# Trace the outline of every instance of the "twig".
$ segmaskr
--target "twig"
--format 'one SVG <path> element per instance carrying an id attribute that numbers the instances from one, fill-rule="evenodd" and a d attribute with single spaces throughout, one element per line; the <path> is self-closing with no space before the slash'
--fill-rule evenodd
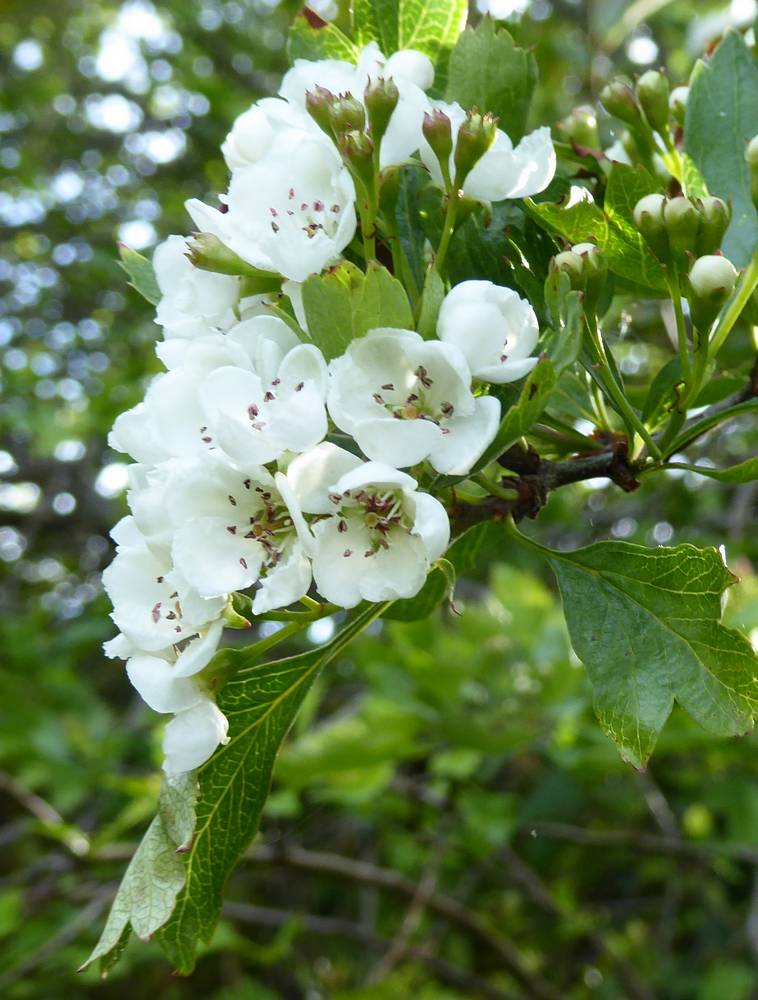
<path id="1" fill-rule="evenodd" d="M 294 921 L 307 933 L 320 936 L 330 936 L 353 940 L 369 947 L 381 950 L 391 947 L 393 943 L 367 930 L 359 924 L 344 919 L 307 914 L 228 901 L 224 904 L 223 913 L 228 919 L 270 927 L 279 927 Z M 494 986 L 472 973 L 466 972 L 448 962 L 417 947 L 408 947 L 405 952 L 408 957 L 424 964 L 440 979 L 457 988 L 495 1000 L 528 1000 Z"/>
<path id="2" fill-rule="evenodd" d="M 417 884 L 396 871 L 331 853 L 313 851 L 298 847 L 256 847 L 246 857 L 250 860 L 284 865 L 321 874 L 327 874 L 383 888 L 413 898 L 417 891 Z M 486 920 L 450 896 L 434 893 L 426 901 L 427 908 L 463 930 L 498 956 L 504 966 L 534 1000 L 560 1000 L 558 992 L 540 976 L 527 968 L 519 950 L 510 940 L 490 927 Z"/>

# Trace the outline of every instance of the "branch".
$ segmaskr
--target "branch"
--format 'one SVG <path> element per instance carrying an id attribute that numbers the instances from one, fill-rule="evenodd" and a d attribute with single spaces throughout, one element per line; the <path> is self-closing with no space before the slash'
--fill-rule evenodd
<path id="1" fill-rule="evenodd" d="M 327 874 L 383 888 L 415 899 L 418 889 L 416 882 L 393 870 L 330 853 L 313 851 L 298 847 L 257 847 L 247 855 L 248 859 L 259 862 L 279 864 L 320 874 Z M 561 1000 L 557 991 L 539 975 L 529 971 L 519 950 L 511 941 L 490 927 L 486 920 L 450 896 L 432 892 L 425 901 L 426 907 L 486 946 L 498 957 L 509 972 L 526 990 L 532 1000 Z"/>
<path id="2" fill-rule="evenodd" d="M 392 942 L 367 930 L 360 925 L 344 919 L 307 914 L 229 901 L 224 904 L 223 913 L 227 918 L 245 923 L 277 928 L 294 921 L 307 933 L 320 936 L 330 936 L 349 939 L 378 950 L 386 949 Z M 412 947 L 405 950 L 407 956 L 426 965 L 438 978 L 457 988 L 495 1000 L 525 1000 L 494 986 L 477 976 L 462 970 L 443 959 L 428 953 L 420 948 Z"/>
<path id="3" fill-rule="evenodd" d="M 534 518 L 545 505 L 549 492 L 566 485 L 601 477 L 608 478 L 626 492 L 632 492 L 640 486 L 636 477 L 637 469 L 628 459 L 628 443 L 623 435 L 608 435 L 603 450 L 590 455 L 580 455 L 568 460 L 557 462 L 542 458 L 533 450 L 514 446 L 498 459 L 498 464 L 517 475 L 503 477 L 498 484 L 502 489 L 515 491 L 516 496 L 511 500 L 499 497 L 489 497 L 476 504 L 458 502 L 455 498 L 451 512 L 455 534 L 459 534 L 473 525 L 485 521 L 502 519 L 511 515 L 517 522 L 525 517 Z"/>

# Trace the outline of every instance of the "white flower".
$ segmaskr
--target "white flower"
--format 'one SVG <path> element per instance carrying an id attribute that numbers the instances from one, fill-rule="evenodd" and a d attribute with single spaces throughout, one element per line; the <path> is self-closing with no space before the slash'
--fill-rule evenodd
<path id="1" fill-rule="evenodd" d="M 467 473 L 494 438 L 500 419 L 500 401 L 490 396 L 474 397 L 470 389 L 471 375 L 463 353 L 452 344 L 424 340 L 415 332 L 385 328 L 374 330 L 351 344 L 346 354 L 331 363 L 328 409 L 337 426 L 352 436 L 368 458 L 400 468 L 410 466 L 427 459 L 438 472 L 457 475 Z"/>
<path id="2" fill-rule="evenodd" d="M 493 383 L 507 383 L 523 377 L 536 365 L 538 358 L 529 356 L 537 344 L 539 330 L 536 316 L 530 304 L 512 289 L 498 286 L 488 281 L 471 280 L 460 283 L 452 289 L 444 299 L 438 316 L 437 333 L 440 340 L 458 347 L 465 356 L 474 377 Z"/>
<path id="3" fill-rule="evenodd" d="M 213 753 L 218 745 L 228 743 L 228 721 L 212 700 L 206 698 L 192 707 L 177 714 L 166 727 L 163 743 L 164 759 L 163 770 L 169 774 L 177 774 L 193 770 L 205 763 Z"/>
<path id="4" fill-rule="evenodd" d="M 163 327 L 165 338 L 202 336 L 216 329 L 224 330 L 236 322 L 235 308 L 239 300 L 240 278 L 205 271 L 193 266 L 187 257 L 187 245 L 184 237 L 173 235 L 156 248 L 153 257 L 155 276 L 162 295 L 157 307 L 156 322 Z"/>
<path id="5" fill-rule="evenodd" d="M 305 552 L 311 537 L 282 475 L 277 473 L 276 480 L 262 466 L 241 471 L 208 457 L 176 469 L 169 479 L 165 492 L 166 514 L 174 526 L 172 553 L 175 566 L 185 580 L 206 598 L 259 585 L 252 605 L 255 615 L 289 605 L 305 595 L 311 583 L 310 563 Z"/>
<path id="6" fill-rule="evenodd" d="M 406 474 L 383 464 L 372 462 L 364 463 L 349 453 L 331 444 L 325 443 L 293 460 L 287 472 L 287 479 L 304 512 L 322 516 L 311 526 L 315 541 L 312 554 L 314 579 L 322 598 L 349 609 L 363 600 L 375 602 L 411 597 L 420 590 L 432 563 L 442 556 L 449 542 L 449 523 L 445 510 L 435 498 L 416 491 L 417 482 Z"/>
<path id="7" fill-rule="evenodd" d="M 253 105 L 236 119 L 221 148 L 222 153 L 231 172 L 257 163 L 274 150 L 291 148 L 301 135 L 320 135 L 318 127 L 304 110 L 280 99 L 274 98 L 264 98 Z"/>
<path id="8" fill-rule="evenodd" d="M 140 537 L 118 546 L 115 558 L 102 574 L 103 585 L 113 605 L 111 617 L 125 638 L 134 648 L 147 652 L 159 651 L 204 634 L 221 615 L 226 603 L 226 595 L 206 599 L 191 588 L 175 569 L 167 553 L 155 552 Z M 127 526 L 130 534 L 138 535 Z"/>
<path id="9" fill-rule="evenodd" d="M 424 113 L 431 107 L 424 93 L 434 82 L 434 66 L 429 58 L 416 50 L 401 50 L 386 58 L 373 41 L 362 50 L 355 65 L 346 61 L 336 60 L 313 61 L 298 59 L 284 77 L 279 93 L 291 104 L 301 108 L 305 107 L 306 92 L 315 90 L 318 85 L 337 95 L 348 93 L 361 102 L 369 81 L 381 78 L 394 80 L 399 92 L 399 100 L 380 146 L 380 164 L 382 168 L 406 161 L 419 147 Z"/>
<path id="10" fill-rule="evenodd" d="M 465 179 L 463 189 L 466 195 L 477 200 L 492 201 L 527 197 L 543 191 L 550 183 L 555 173 L 556 157 L 548 127 L 542 127 L 523 137 L 515 148 L 507 134 L 498 128 L 495 142 L 476 164 Z M 450 177 L 455 176 L 454 155 L 458 132 L 467 114 L 458 103 L 448 104 L 434 101 L 434 108 L 443 111 L 451 120 L 454 147 L 450 157 Z M 421 157 L 437 186 L 444 186 L 442 174 L 437 158 L 426 140 L 423 136 L 420 147 Z"/>
<path id="11" fill-rule="evenodd" d="M 353 237 L 356 228 L 355 193 L 353 182 L 335 147 L 323 133 L 289 128 L 262 159 L 233 171 L 228 194 L 224 197 L 227 211 L 222 213 L 196 200 L 187 201 L 187 210 L 200 230 L 214 234 L 228 247 L 252 265 L 296 281 L 303 281 L 337 258 Z"/>

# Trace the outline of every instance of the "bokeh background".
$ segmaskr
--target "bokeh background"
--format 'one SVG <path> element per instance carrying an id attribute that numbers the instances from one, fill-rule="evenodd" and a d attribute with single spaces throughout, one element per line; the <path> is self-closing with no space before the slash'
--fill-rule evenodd
<path id="1" fill-rule="evenodd" d="M 363 638 L 317 684 L 281 756 L 259 839 L 230 884 L 224 920 L 190 980 L 176 979 L 155 945 L 133 943 L 107 981 L 74 973 L 93 945 L 127 859 L 154 810 L 160 758 L 160 720 L 139 703 L 118 663 L 104 659 L 99 644 L 112 634 L 98 573 L 110 558 L 109 528 L 124 511 L 125 466 L 104 441 L 115 414 L 138 401 L 156 365 L 150 308 L 131 290 L 117 264 L 117 240 L 147 253 L 165 235 L 188 231 L 182 202 L 223 190 L 227 173 L 218 149 L 232 119 L 261 94 L 274 92 L 285 65 L 286 28 L 298 5 L 274 0 L 5 0 L 0 9 L 0 734 L 0 995 L 11 999 L 193 997 L 221 1000 L 533 997 L 549 979 L 566 999 L 742 1000 L 758 996 L 758 755 L 754 738 L 717 742 L 676 711 L 646 774 L 624 766 L 593 720 L 587 678 L 569 648 L 554 586 L 541 566 L 502 546 L 489 566 L 460 585 L 456 605 L 419 624 L 385 623 Z M 758 13 L 754 0 L 719 3 L 655 0 L 495 0 L 489 5 L 536 54 L 542 75 L 532 121 L 554 125 L 577 104 L 592 101 L 608 75 L 666 65 L 674 83 L 685 83 L 696 57 L 731 23 L 748 29 Z M 714 485 L 686 473 L 652 479 L 630 497 L 594 482 L 555 493 L 535 529 L 547 542 L 568 547 L 607 536 L 647 543 L 723 543 L 744 581 L 727 606 L 728 620 L 758 635 L 758 587 L 749 568 L 758 553 L 755 531 L 756 487 Z M 746 420 L 711 438 L 703 450 L 728 464 L 756 451 L 756 429 Z M 624 371 L 644 378 L 654 359 L 642 336 L 621 343 Z M 621 317 L 621 325 L 661 326 L 655 306 Z M 308 639 L 324 642 L 332 625 L 320 623 Z"/>

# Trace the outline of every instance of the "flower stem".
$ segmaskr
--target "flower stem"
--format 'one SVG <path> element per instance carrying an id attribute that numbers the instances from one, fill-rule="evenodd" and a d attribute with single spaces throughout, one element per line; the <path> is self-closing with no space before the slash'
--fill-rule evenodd
<path id="1" fill-rule="evenodd" d="M 667 278 L 667 283 L 675 315 L 678 348 L 683 379 L 688 387 L 691 381 L 692 371 L 687 334 L 677 270 L 674 268 L 673 275 Z"/>
<path id="2" fill-rule="evenodd" d="M 743 274 L 740 284 L 732 301 L 715 331 L 708 350 L 708 359 L 714 358 L 721 348 L 758 284 L 758 250 L 756 250 L 747 268 Z"/>
<path id="3" fill-rule="evenodd" d="M 448 193 L 448 202 L 443 227 L 443 232 L 437 252 L 435 262 L 438 272 L 442 273 L 442 271 L 449 247 L 451 239 L 455 231 L 455 226 L 458 209 L 460 192 L 456 190 L 450 190 Z"/>

